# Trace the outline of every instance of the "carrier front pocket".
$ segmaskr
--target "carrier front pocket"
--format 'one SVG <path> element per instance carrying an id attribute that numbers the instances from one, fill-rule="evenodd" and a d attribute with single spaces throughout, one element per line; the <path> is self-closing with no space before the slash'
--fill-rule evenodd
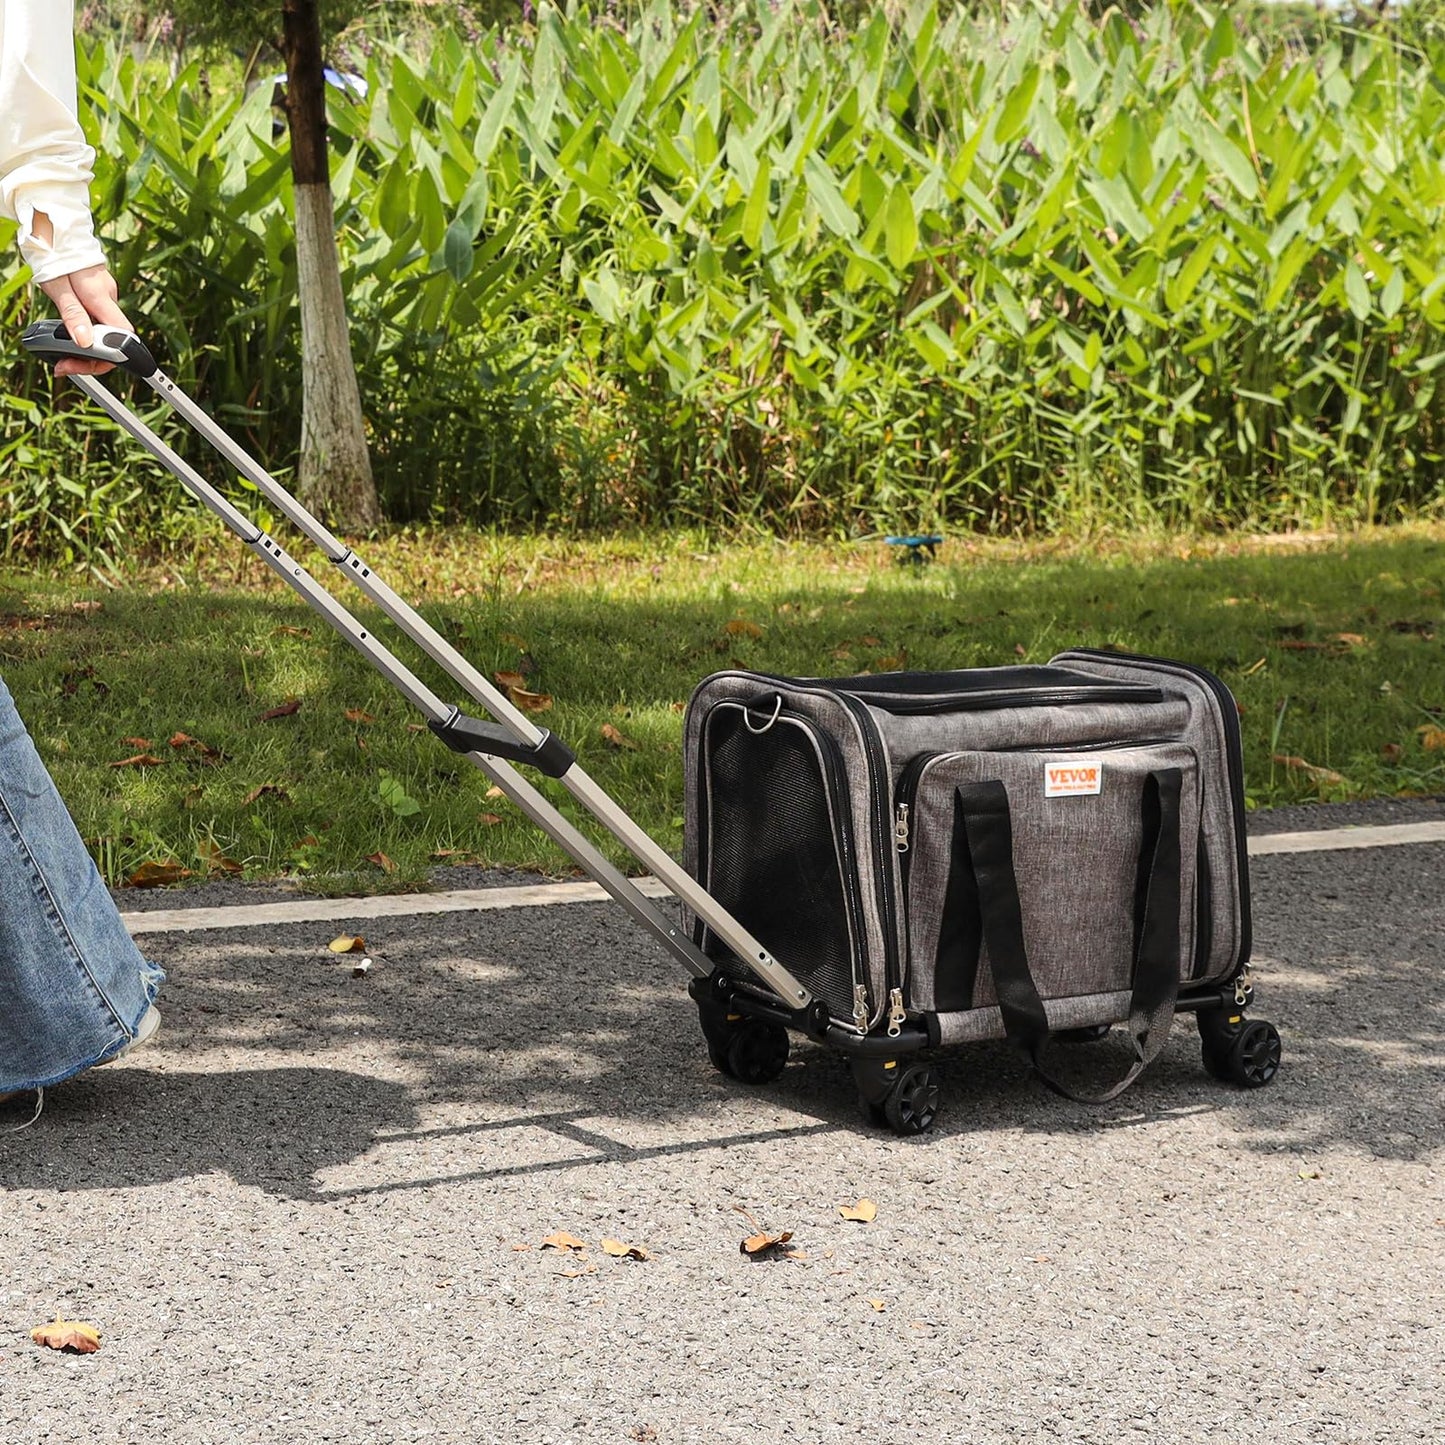
<path id="1" fill-rule="evenodd" d="M 1154 870 L 1163 818 L 1158 779 L 1178 772 L 1177 808 L 1171 779 L 1169 827 L 1179 833 L 1178 877 L 1169 879 L 1171 916 L 1177 889 L 1179 972 L 1188 977 L 1193 957 L 1199 793 L 1197 761 L 1192 749 L 1175 741 L 1081 752 L 951 752 L 922 757 L 903 772 L 898 791 L 898 840 L 903 862 L 908 934 L 908 997 L 911 1008 L 943 1014 L 996 1007 L 999 999 L 987 925 L 989 908 L 997 905 L 998 877 L 982 875 L 978 847 L 979 819 L 969 817 L 984 784 L 996 785 L 1007 821 L 1011 870 L 1006 886 L 1016 891 L 1023 946 L 1034 985 L 1043 1001 L 1127 995 L 1134 981 L 1152 888 L 1156 910 L 1161 896 Z"/>

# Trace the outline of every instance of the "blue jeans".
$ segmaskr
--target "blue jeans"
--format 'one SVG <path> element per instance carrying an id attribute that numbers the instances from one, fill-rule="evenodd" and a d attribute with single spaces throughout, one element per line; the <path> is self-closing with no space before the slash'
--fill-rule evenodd
<path id="1" fill-rule="evenodd" d="M 17 712 L 8 689 L 0 679 L 0 1093 L 51 1086 L 115 1055 L 133 1038 L 165 975 L 138 952 Z"/>

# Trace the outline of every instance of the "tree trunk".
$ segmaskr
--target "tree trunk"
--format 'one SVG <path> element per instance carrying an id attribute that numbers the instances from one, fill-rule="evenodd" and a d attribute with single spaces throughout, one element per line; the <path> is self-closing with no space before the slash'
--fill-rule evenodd
<path id="1" fill-rule="evenodd" d="M 325 92 L 318 0 L 283 0 L 284 38 L 287 73 L 286 99 L 295 194 L 297 255 L 302 340 L 303 410 L 298 496 L 328 523 L 344 531 L 368 531 L 379 525 L 381 516 L 367 448 L 340 275 L 329 174 Z"/>

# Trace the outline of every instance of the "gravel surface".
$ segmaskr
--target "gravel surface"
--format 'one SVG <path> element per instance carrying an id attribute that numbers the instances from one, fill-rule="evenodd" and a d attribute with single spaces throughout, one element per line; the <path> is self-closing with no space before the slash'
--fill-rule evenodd
<path id="1" fill-rule="evenodd" d="M 53 1092 L 39 1124 L 0 1143 L 0 1440 L 9 1445 L 62 1441 L 269 1442 L 929 1442 L 1421 1444 L 1445 1438 L 1442 945 L 1445 844 L 1255 860 L 1258 1013 L 1282 1027 L 1287 1062 L 1272 1088 L 1244 1094 L 1207 1079 L 1187 1019 L 1143 1082 L 1116 1104 L 1088 1110 L 1043 1093 L 1000 1045 L 944 1056 L 945 1110 L 933 1135 L 906 1141 L 861 1126 L 844 1064 L 804 1043 L 778 1084 L 753 1092 L 709 1068 L 678 970 L 616 907 L 588 906 L 377 921 L 365 927 L 375 966 L 363 979 L 325 950 L 334 925 L 154 937 L 146 946 L 171 969 L 158 1044 Z M 76 1358 L 33 1347 L 26 1332 L 59 1312 L 100 1326 L 102 1351 Z M 752 1228 L 735 1205 L 768 1230 L 792 1230 L 803 1258 L 750 1262 L 737 1247 Z M 1084 1071 L 1120 1067 L 1121 1043 L 1073 1050 Z M 591 1243 L 581 1258 L 539 1248 L 559 1228 Z M 878 1203 L 875 1223 L 847 1223 L 836 1211 L 865 1195 Z M 646 1262 L 605 1257 L 604 1235 L 651 1250 Z"/>

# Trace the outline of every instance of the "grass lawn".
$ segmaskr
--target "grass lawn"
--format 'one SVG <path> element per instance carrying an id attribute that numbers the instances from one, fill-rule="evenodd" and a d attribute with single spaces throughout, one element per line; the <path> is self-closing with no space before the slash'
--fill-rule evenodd
<path id="1" fill-rule="evenodd" d="M 736 546 L 712 551 L 696 538 L 673 535 L 604 542 L 446 534 L 388 539 L 359 549 L 369 564 L 420 607 L 485 671 L 524 674 L 529 690 L 555 699 L 539 720 L 570 742 L 593 774 L 667 847 L 681 846 L 681 708 L 700 677 L 728 666 L 813 675 L 1041 662 L 1069 645 L 1117 646 L 1211 667 L 1234 689 L 1243 710 L 1247 788 L 1252 805 L 1445 790 L 1445 528 L 1413 528 L 1329 538 L 1111 544 L 1098 551 L 950 541 L 931 567 L 903 568 L 884 544 Z M 402 888 L 448 860 L 564 871 L 571 865 L 502 799 L 488 799 L 486 778 L 422 731 L 401 699 L 229 537 L 216 535 L 186 571 L 138 573 L 115 590 L 53 577 L 0 573 L 0 668 L 108 880 L 126 881 L 147 863 L 176 863 L 197 878 L 218 870 L 260 877 L 301 873 L 328 889 Z M 395 650 L 443 696 L 460 700 L 457 688 L 399 640 Z M 333 588 L 349 607 L 357 597 L 338 576 Z"/>

